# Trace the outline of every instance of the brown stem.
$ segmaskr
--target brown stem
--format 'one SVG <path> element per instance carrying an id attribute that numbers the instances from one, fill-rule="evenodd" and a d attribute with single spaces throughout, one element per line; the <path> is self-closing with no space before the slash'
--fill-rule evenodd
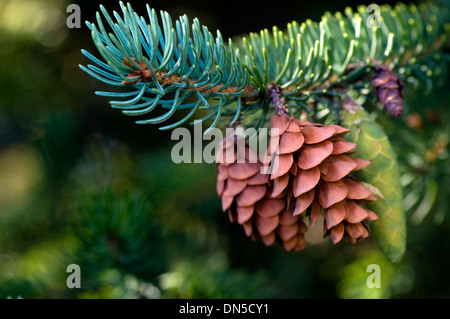
<path id="1" fill-rule="evenodd" d="M 180 83 L 184 81 L 190 84 L 185 88 L 189 91 L 196 91 L 206 93 L 234 93 L 238 92 L 238 88 L 234 86 L 230 86 L 222 90 L 222 86 L 217 85 L 211 88 L 206 89 L 207 85 L 199 87 L 191 87 L 191 85 L 195 84 L 195 80 L 188 79 L 184 80 L 182 76 L 178 75 L 172 75 L 165 77 L 167 72 L 163 71 L 155 71 L 156 75 L 156 80 L 161 84 L 171 86 L 173 82 Z M 133 62 L 141 68 L 130 72 L 127 76 L 127 78 L 132 78 L 138 76 L 140 77 L 136 80 L 132 81 L 122 81 L 122 84 L 126 84 L 131 85 L 142 81 L 147 82 L 151 81 L 153 77 L 151 72 L 148 69 L 145 63 L 140 63 L 134 58 L 132 58 Z M 249 85 L 244 87 L 244 91 L 243 98 L 256 91 L 254 87 Z M 126 57 L 123 60 L 125 65 L 129 67 L 133 67 Z M 256 97 L 250 98 L 255 99 Z"/>

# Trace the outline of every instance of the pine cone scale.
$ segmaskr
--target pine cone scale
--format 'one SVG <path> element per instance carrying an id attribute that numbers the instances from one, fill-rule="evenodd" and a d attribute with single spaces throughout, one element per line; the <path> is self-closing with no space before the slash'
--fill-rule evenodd
<path id="1" fill-rule="evenodd" d="M 327 209 L 325 211 L 325 219 L 328 230 L 329 229 L 337 225 L 342 222 L 345 218 L 346 214 L 346 209 L 345 205 L 343 201 L 341 201 L 331 206 Z"/>
<path id="2" fill-rule="evenodd" d="M 372 195 L 371 191 L 366 188 L 357 182 L 349 178 L 344 178 L 343 181 L 348 189 L 348 193 L 347 198 L 349 199 L 360 200 L 365 199 Z"/>
<path id="3" fill-rule="evenodd" d="M 227 179 L 227 184 L 225 188 L 224 187 L 223 195 L 228 197 L 232 197 L 237 195 L 243 191 L 247 186 L 247 181 L 245 180 L 240 180 L 232 178 Z"/>
<path id="4" fill-rule="evenodd" d="M 254 213 L 254 208 L 253 206 L 247 207 L 241 206 L 237 206 L 236 210 L 237 218 L 237 222 L 242 225 L 243 224 L 250 220 Z"/>
<path id="5" fill-rule="evenodd" d="M 346 217 L 346 221 L 353 224 L 362 222 L 362 221 L 368 217 L 368 212 L 363 208 L 359 205 L 353 202 L 349 201 L 347 201 L 347 208 L 348 216 Z"/>
<path id="6" fill-rule="evenodd" d="M 305 145 L 301 150 L 298 155 L 297 160 L 298 165 L 301 169 L 306 170 L 317 166 L 324 160 L 329 156 L 330 156 L 333 150 L 333 143 L 329 141 L 324 141 L 319 143 L 310 145 Z"/>
<path id="7" fill-rule="evenodd" d="M 350 157 L 346 156 L 337 155 L 337 156 L 330 157 L 324 160 L 319 166 L 320 170 L 322 174 L 322 179 L 327 182 L 334 182 L 342 179 L 346 176 L 357 167 L 357 163 L 352 159 Z"/>
<path id="8" fill-rule="evenodd" d="M 319 183 L 321 176 L 321 172 L 318 166 L 307 170 L 299 170 L 296 176 L 294 177 L 292 185 L 293 191 L 293 196 L 297 197 L 309 191 L 315 187 Z"/>
<path id="9" fill-rule="evenodd" d="M 256 202 L 260 200 L 265 196 L 266 192 L 266 186 L 262 185 L 251 185 L 247 187 L 236 197 L 237 206 L 253 206 Z"/>
<path id="10" fill-rule="evenodd" d="M 322 142 L 332 137 L 336 132 L 335 128 L 327 127 L 305 126 L 304 126 L 302 130 L 303 135 L 305 140 L 305 143 L 310 144 L 314 144 Z"/>
<path id="11" fill-rule="evenodd" d="M 348 142 L 342 138 L 336 137 L 333 140 L 333 150 L 331 154 L 332 155 L 338 155 L 350 152 L 352 150 L 356 147 L 356 144 L 349 142 Z"/>
<path id="12" fill-rule="evenodd" d="M 314 199 L 315 193 L 314 189 L 311 189 L 311 190 L 303 194 L 302 194 L 297 198 L 294 211 L 294 216 L 298 215 L 304 212 L 311 204 Z"/>
<path id="13" fill-rule="evenodd" d="M 279 142 L 278 153 L 281 154 L 286 154 L 294 152 L 300 148 L 303 144 L 305 140 L 303 134 L 299 132 L 287 132 L 282 135 L 282 136 Z"/>
<path id="14" fill-rule="evenodd" d="M 273 179 L 277 178 L 289 172 L 294 161 L 294 159 L 291 153 L 287 154 L 284 154 L 277 156 L 278 160 L 278 166 L 279 167 L 275 168 L 275 172 L 272 173 L 270 178 Z"/>
<path id="15" fill-rule="evenodd" d="M 235 179 L 243 180 L 251 177 L 256 174 L 259 170 L 260 169 L 258 165 L 253 163 L 247 163 L 243 162 L 245 163 L 236 163 L 232 165 L 228 168 L 228 172 L 229 176 Z M 236 165 L 239 164 L 241 165 Z"/>
<path id="16" fill-rule="evenodd" d="M 272 217 L 260 217 L 259 215 L 255 217 L 255 223 L 260 235 L 265 236 L 269 235 L 270 234 L 278 227 L 279 223 L 279 217 L 276 215 Z"/>
<path id="17" fill-rule="evenodd" d="M 342 181 L 338 181 L 334 182 L 322 182 L 320 186 L 320 192 L 318 198 L 320 205 L 325 209 L 326 209 L 335 204 L 343 200 L 347 197 L 348 193 L 348 189 Z"/>
<path id="18" fill-rule="evenodd" d="M 341 241 L 344 235 L 345 229 L 345 227 L 343 223 L 341 223 L 334 227 L 333 227 L 329 233 L 331 234 L 331 238 L 333 243 L 336 244 L 340 241 Z"/>
<path id="19" fill-rule="evenodd" d="M 282 199 L 280 199 L 264 198 L 264 199 L 256 204 L 255 209 L 256 213 L 261 217 L 266 218 L 277 216 L 281 213 L 281 211 L 285 209 L 285 201 Z"/>

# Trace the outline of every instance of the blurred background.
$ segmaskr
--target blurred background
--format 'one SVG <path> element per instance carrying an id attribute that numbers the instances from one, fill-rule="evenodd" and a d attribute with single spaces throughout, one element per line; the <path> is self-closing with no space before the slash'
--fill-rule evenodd
<path id="1" fill-rule="evenodd" d="M 0 298 L 434 298 L 450 298 L 450 258 L 446 255 L 450 250 L 450 166 L 449 149 L 450 127 L 450 104 L 449 77 L 441 87 L 427 93 L 424 87 L 414 91 L 406 87 L 405 115 L 398 119 L 380 118 L 399 156 L 408 220 L 408 246 L 404 261 L 390 265 L 379 251 L 372 237 L 356 245 L 345 243 L 334 246 L 315 232 L 309 235 L 307 249 L 299 253 L 288 253 L 277 246 L 267 247 L 246 237 L 241 226 L 229 223 L 227 215 L 221 212 L 220 201 L 215 192 L 215 166 L 207 164 L 174 164 L 170 158 L 171 147 L 170 132 L 161 132 L 155 126 L 134 124 L 134 119 L 110 108 L 106 98 L 98 97 L 93 92 L 109 88 L 82 72 L 77 65 L 90 63 L 81 53 L 81 48 L 97 55 L 84 20 L 93 21 L 100 1 L 32 0 L 0 0 Z M 374 1 L 278 1 L 265 5 L 258 1 L 200 1 L 192 3 L 175 0 L 148 2 L 153 8 L 166 10 L 175 18 L 185 13 L 192 19 L 196 17 L 211 30 L 220 29 L 225 38 L 278 25 L 282 30 L 289 21 L 319 20 L 325 9 L 332 12 Z M 71 2 L 80 5 L 83 24 L 81 29 L 68 29 L 66 8 Z M 79 264 L 81 269 L 81 288 L 69 289 L 66 285 L 68 264 Z M 368 289 L 366 267 L 377 263 L 381 268 L 381 288 Z M 136 12 L 146 15 L 144 2 L 135 0 L 132 4 Z M 109 11 L 119 10 L 118 1 L 102 1 Z"/>

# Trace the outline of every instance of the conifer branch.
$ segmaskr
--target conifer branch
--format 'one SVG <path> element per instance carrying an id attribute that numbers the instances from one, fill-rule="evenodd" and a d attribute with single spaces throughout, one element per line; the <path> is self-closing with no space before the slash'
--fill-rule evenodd
<path id="1" fill-rule="evenodd" d="M 335 111 L 330 101 L 336 97 L 343 86 L 370 87 L 368 76 L 374 72 L 375 61 L 387 66 L 415 85 L 423 81 L 430 90 L 433 85 L 432 77 L 444 75 L 448 63 L 440 49 L 449 42 L 450 28 L 448 7 L 433 4 L 381 6 L 380 28 L 373 28 L 366 23 L 370 14 L 365 6 L 359 6 L 355 12 L 348 7 L 344 13 L 326 13 L 320 22 L 289 23 L 285 32 L 275 27 L 271 32 L 266 29 L 258 33 L 252 33 L 235 41 L 224 41 L 218 30 L 215 36 L 195 18 L 191 24 L 185 15 L 173 23 L 168 12 L 161 12 L 159 21 L 155 10 L 147 6 L 148 20 L 134 12 L 130 4 L 124 5 L 121 1 L 122 16 L 114 12 L 115 22 L 102 5 L 96 16 L 96 24 L 86 23 L 92 32 L 92 38 L 105 63 L 83 49 L 82 53 L 97 65 L 79 66 L 90 75 L 110 85 L 130 88 L 130 92 L 95 92 L 101 96 L 115 99 L 109 102 L 113 108 L 121 109 L 124 114 L 138 116 L 148 114 L 160 106 L 168 110 L 165 114 L 153 118 L 135 121 L 141 124 L 156 124 L 168 121 L 177 111 L 188 110 L 187 115 L 177 122 L 160 128 L 171 129 L 192 119 L 201 108 L 210 112 L 200 120 L 212 120 L 211 129 L 224 119 L 226 124 L 232 125 L 243 115 L 256 112 L 262 109 L 262 123 L 266 114 L 267 104 L 271 102 L 269 87 L 275 85 L 287 104 L 295 104 L 301 108 L 291 108 L 293 114 L 307 110 L 313 115 L 322 108 L 329 108 L 331 114 Z M 313 110 L 304 107 L 310 103 L 321 104 Z M 103 23 L 103 19 L 109 24 L 110 32 Z"/>

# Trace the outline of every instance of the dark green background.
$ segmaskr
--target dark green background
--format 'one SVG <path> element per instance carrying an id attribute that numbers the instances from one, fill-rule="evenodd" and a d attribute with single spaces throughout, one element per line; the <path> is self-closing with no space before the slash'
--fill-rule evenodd
<path id="1" fill-rule="evenodd" d="M 395 265 L 389 264 L 377 248 L 373 237 L 354 245 L 345 242 L 333 247 L 329 239 L 320 240 L 320 228 L 309 238 L 308 249 L 299 253 L 287 253 L 277 246 L 268 247 L 248 239 L 239 225 L 230 224 L 215 192 L 215 166 L 206 164 L 173 164 L 170 158 L 171 147 L 170 132 L 161 132 L 154 126 L 134 124 L 134 119 L 110 108 L 106 99 L 94 95 L 94 91 L 110 89 L 79 70 L 78 65 L 90 63 L 79 51 L 83 48 L 97 56 L 87 27 L 69 30 L 65 25 L 67 1 L 45 1 L 6 0 L 0 3 L 0 146 L 0 298 L 334 298 L 385 298 L 450 297 L 450 259 L 446 256 L 450 249 L 449 187 L 450 181 L 449 137 L 449 81 L 426 95 L 422 87 L 416 90 L 406 86 L 405 115 L 396 120 L 382 114 L 378 120 L 385 128 L 399 157 L 408 221 L 408 246 L 404 261 Z M 275 1 L 268 4 L 254 1 L 202 1 L 191 3 L 180 1 L 153 1 L 152 8 L 167 10 L 174 18 L 186 12 L 191 19 L 197 17 L 212 30 L 220 29 L 225 38 L 277 25 L 281 30 L 290 21 L 318 20 L 325 10 L 332 12 L 372 1 L 317 1 L 299 2 Z M 81 289 L 68 289 L 66 285 L 66 266 L 77 263 L 81 268 Z M 381 289 L 368 289 L 366 267 L 377 263 L 381 268 Z M 99 1 L 76 1 L 81 6 L 82 20 L 94 21 Z M 144 1 L 133 1 L 133 8 L 142 15 L 146 15 Z M 118 2 L 105 0 L 104 4 L 110 11 L 119 9 Z"/>

